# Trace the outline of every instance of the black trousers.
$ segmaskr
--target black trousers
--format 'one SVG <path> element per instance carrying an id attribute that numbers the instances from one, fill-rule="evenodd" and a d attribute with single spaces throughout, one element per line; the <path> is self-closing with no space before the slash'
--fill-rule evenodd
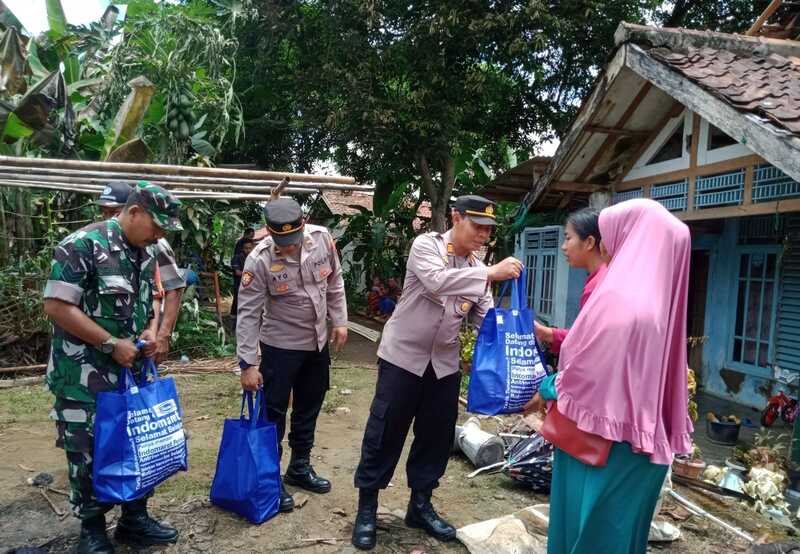
<path id="1" fill-rule="evenodd" d="M 293 390 L 293 403 L 290 421 L 289 444 L 296 455 L 308 455 L 314 443 L 314 436 L 317 419 L 329 386 L 330 355 L 327 344 L 322 351 L 301 351 L 278 348 L 261 343 L 261 360 L 260 369 L 264 382 L 265 401 L 268 419 L 276 425 L 277 429 L 279 452 L 282 456 L 282 442 L 286 427 L 286 416 L 290 394 Z"/>
<path id="2" fill-rule="evenodd" d="M 453 442 L 458 411 L 458 399 L 461 377 L 460 371 L 438 380 L 432 366 L 428 366 L 422 378 L 382 359 L 378 362 L 378 379 L 362 443 L 361 459 L 355 474 L 354 483 L 357 488 L 372 489 L 383 489 L 388 486 L 400 457 L 412 420 L 414 436 L 406 466 L 408 484 L 413 490 L 430 491 L 438 486 L 439 480 L 445 471 Z"/>

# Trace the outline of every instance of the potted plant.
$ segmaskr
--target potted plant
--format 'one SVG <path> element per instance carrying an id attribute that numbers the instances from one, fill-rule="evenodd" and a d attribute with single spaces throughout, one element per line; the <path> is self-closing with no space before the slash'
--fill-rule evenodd
<path id="1" fill-rule="evenodd" d="M 698 479 L 706 467 L 706 463 L 702 460 L 702 452 L 697 445 L 693 445 L 692 453 L 689 455 L 676 456 L 673 462 L 672 467 L 675 474 L 692 479 Z"/>

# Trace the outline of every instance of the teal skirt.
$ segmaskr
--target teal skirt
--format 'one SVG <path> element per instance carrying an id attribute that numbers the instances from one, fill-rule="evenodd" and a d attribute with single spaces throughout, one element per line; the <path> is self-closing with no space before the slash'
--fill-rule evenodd
<path id="1" fill-rule="evenodd" d="M 645 554 L 647 542 L 651 520 L 668 467 L 651 463 L 647 455 L 633 453 L 628 443 L 613 443 L 607 465 L 601 468 L 587 465 L 559 449 L 555 450 L 548 534 L 548 554 Z"/>

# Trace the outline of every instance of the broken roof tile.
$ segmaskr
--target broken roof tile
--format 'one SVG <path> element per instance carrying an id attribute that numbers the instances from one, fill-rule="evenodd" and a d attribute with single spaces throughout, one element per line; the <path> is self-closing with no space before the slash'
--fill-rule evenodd
<path id="1" fill-rule="evenodd" d="M 649 49 L 651 56 L 730 104 L 737 110 L 768 118 L 776 125 L 800 137 L 800 59 L 786 57 L 773 53 L 766 54 L 757 49 L 748 54 L 710 48 L 690 48 L 686 51 L 671 50 L 665 47 Z"/>

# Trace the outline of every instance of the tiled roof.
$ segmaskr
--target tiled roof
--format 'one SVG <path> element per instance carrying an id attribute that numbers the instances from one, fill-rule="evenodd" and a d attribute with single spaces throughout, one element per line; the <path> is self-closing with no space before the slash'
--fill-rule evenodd
<path id="1" fill-rule="evenodd" d="M 322 195 L 324 202 L 333 215 L 355 215 L 361 212 L 355 206 L 359 206 L 365 208 L 371 212 L 373 208 L 373 194 L 368 194 L 355 192 L 351 193 L 334 191 L 324 191 Z"/>
<path id="2" fill-rule="evenodd" d="M 690 47 L 685 52 L 661 48 L 650 49 L 649 54 L 728 103 L 739 111 L 751 113 L 770 119 L 775 125 L 800 137 L 800 59 L 785 57 L 776 53 L 762 54 L 757 49 L 750 53 L 742 53 L 705 47 L 699 48 Z"/>

